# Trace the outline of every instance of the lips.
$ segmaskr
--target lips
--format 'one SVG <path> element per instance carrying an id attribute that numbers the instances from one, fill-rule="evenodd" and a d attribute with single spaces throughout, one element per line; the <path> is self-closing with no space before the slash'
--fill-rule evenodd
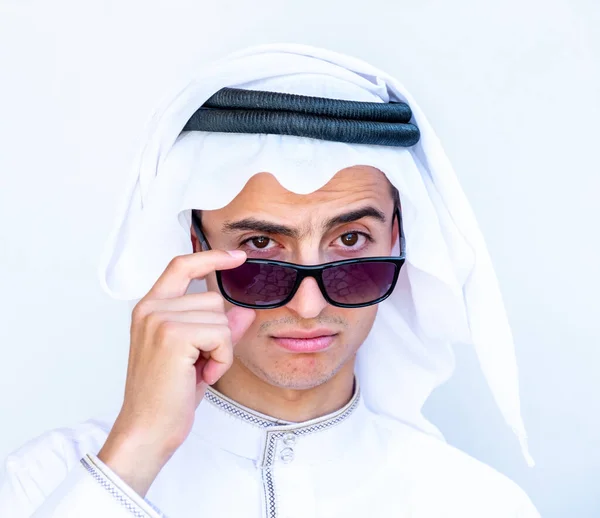
<path id="1" fill-rule="evenodd" d="M 287 331 L 279 333 L 273 338 L 283 338 L 306 339 L 310 339 L 325 336 L 331 336 L 338 334 L 332 331 L 325 328 L 317 328 L 319 329 L 307 330 L 299 330 Z"/>
<path id="2" fill-rule="evenodd" d="M 282 333 L 278 336 L 272 336 L 273 340 L 281 347 L 291 352 L 300 353 L 310 353 L 322 351 L 330 347 L 338 334 L 325 329 L 315 329 L 317 330 L 306 331 L 298 330 Z"/>

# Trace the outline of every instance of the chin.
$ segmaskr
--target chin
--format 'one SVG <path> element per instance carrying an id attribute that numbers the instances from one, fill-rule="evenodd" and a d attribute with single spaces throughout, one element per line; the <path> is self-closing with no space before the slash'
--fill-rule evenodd
<path id="1" fill-rule="evenodd" d="M 246 368 L 251 371 L 254 375 L 269 385 L 282 389 L 303 390 L 309 390 L 319 386 L 329 381 L 336 375 L 346 362 L 332 362 L 330 358 L 320 358 L 318 354 L 305 354 L 290 358 L 280 359 L 263 366 L 254 362 L 247 362 L 240 358 Z"/>

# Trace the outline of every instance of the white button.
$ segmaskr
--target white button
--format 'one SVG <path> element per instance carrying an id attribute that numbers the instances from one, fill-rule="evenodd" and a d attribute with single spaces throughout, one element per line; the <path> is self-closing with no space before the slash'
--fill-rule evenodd
<path id="1" fill-rule="evenodd" d="M 294 458 L 294 452 L 292 448 L 284 448 L 281 452 L 280 457 L 283 462 L 287 464 L 288 463 L 292 462 Z"/>
<path id="2" fill-rule="evenodd" d="M 287 446 L 294 446 L 296 442 L 296 436 L 292 433 L 288 433 L 290 434 L 286 434 L 283 439 L 283 443 Z"/>

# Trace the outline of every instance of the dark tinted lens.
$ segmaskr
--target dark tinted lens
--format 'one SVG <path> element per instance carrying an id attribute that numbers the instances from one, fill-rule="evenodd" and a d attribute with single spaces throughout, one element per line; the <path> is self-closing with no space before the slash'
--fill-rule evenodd
<path id="1" fill-rule="evenodd" d="M 295 270 L 279 266 L 247 262 L 238 267 L 230 270 L 224 270 L 220 272 L 224 292 L 232 299 L 243 304 L 258 306 L 264 306 L 279 303 L 288 297 L 295 283 L 297 274 Z"/>
<path id="2" fill-rule="evenodd" d="M 323 271 L 322 277 L 328 295 L 334 302 L 345 304 L 361 304 L 371 302 L 384 296 L 391 288 L 395 275 L 396 267 L 393 263 L 372 261 L 373 262 L 362 262 L 328 268 Z"/>

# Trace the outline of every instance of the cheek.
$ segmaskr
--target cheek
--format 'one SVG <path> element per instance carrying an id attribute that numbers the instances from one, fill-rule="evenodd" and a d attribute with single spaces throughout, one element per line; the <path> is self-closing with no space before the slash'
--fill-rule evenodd
<path id="1" fill-rule="evenodd" d="M 361 328 L 366 328 L 369 330 L 371 328 L 377 313 L 377 305 L 373 305 L 362 308 L 350 309 L 343 310 L 348 313 L 346 317 L 354 329 Z"/>
<path id="2" fill-rule="evenodd" d="M 342 309 L 335 315 L 346 321 L 347 327 L 344 332 L 345 338 L 348 344 L 357 349 L 364 341 L 368 335 L 373 325 L 377 312 L 377 306 L 374 305 L 363 308 L 349 309 Z"/>

